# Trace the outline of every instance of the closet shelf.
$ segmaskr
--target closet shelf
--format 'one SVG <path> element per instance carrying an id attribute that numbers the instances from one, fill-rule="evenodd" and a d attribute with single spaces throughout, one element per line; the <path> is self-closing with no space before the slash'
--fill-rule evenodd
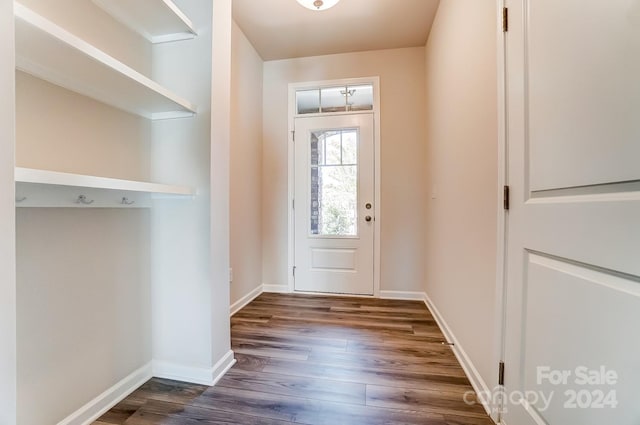
<path id="1" fill-rule="evenodd" d="M 113 190 L 129 192 L 139 192 L 151 194 L 178 196 L 191 196 L 195 195 L 195 190 L 189 187 L 118 179 L 59 172 L 29 168 L 15 167 L 15 181 L 19 184 L 34 184 L 54 186 L 61 186 L 77 188 L 108 190 Z M 17 193 L 18 198 L 24 194 Z"/>
<path id="2" fill-rule="evenodd" d="M 194 38 L 197 34 L 193 27 L 192 23 L 171 0 L 93 0 L 93 2 L 123 24 L 144 37 L 152 43 L 158 43 L 183 40 Z"/>
<path id="3" fill-rule="evenodd" d="M 34 76 L 115 107 L 153 120 L 189 117 L 196 113 L 196 107 L 189 102 L 179 97 L 157 83 L 90 44 L 20 4 L 15 2 L 16 46 L 16 68 Z"/>

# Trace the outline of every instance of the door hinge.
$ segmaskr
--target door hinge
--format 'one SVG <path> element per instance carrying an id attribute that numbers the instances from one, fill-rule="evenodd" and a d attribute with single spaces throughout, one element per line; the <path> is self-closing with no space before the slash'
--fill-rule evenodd
<path id="1" fill-rule="evenodd" d="M 503 32 L 508 32 L 509 26 L 508 8 L 507 7 L 503 7 L 502 16 L 502 26 Z"/>
<path id="2" fill-rule="evenodd" d="M 291 131 L 292 135 L 292 141 L 295 142 L 295 130 L 293 130 Z"/>
<path id="3" fill-rule="evenodd" d="M 292 209 L 295 209 L 295 199 L 292 199 Z"/>
<path id="4" fill-rule="evenodd" d="M 501 361 L 499 364 L 499 368 L 498 385 L 504 385 L 504 370 L 505 366 L 504 361 Z"/>
<path id="5" fill-rule="evenodd" d="M 292 270 L 292 274 L 295 279 L 296 267 L 296 266 L 293 266 Z"/>
<path id="6" fill-rule="evenodd" d="M 504 210 L 509 210 L 510 208 L 510 189 L 508 185 L 505 185 L 503 191 L 503 206 Z"/>

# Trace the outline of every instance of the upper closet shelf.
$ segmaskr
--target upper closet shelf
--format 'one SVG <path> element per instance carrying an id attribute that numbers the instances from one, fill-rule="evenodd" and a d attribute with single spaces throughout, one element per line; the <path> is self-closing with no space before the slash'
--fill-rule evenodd
<path id="1" fill-rule="evenodd" d="M 196 107 L 145 76 L 20 4 L 15 2 L 14 6 L 16 22 L 16 67 L 20 70 L 52 83 L 118 108 L 153 120 L 188 117 L 195 114 Z"/>
<path id="2" fill-rule="evenodd" d="M 188 187 L 119 179 L 52 171 L 46 170 L 17 167 L 15 169 L 15 181 L 18 183 L 28 183 L 52 185 L 126 191 L 153 193 L 167 195 L 195 195 L 194 190 Z"/>
<path id="3" fill-rule="evenodd" d="M 119 21 L 144 37 L 153 43 L 158 43 L 183 40 L 193 38 L 197 35 L 191 22 L 171 0 L 93 0 L 93 2 Z"/>

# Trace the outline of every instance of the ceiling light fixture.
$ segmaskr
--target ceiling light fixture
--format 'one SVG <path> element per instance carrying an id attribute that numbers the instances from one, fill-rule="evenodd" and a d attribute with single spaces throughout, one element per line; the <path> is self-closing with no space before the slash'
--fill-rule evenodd
<path id="1" fill-rule="evenodd" d="M 340 0 L 297 0 L 298 3 L 308 9 L 319 11 L 325 10 L 330 8 L 336 5 Z"/>

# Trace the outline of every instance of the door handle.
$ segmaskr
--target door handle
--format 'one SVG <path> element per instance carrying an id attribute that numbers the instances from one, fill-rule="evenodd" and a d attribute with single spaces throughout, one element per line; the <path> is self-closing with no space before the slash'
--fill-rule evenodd
<path id="1" fill-rule="evenodd" d="M 366 222 L 370 222 L 372 221 L 372 217 L 370 216 L 365 216 L 365 220 Z"/>

